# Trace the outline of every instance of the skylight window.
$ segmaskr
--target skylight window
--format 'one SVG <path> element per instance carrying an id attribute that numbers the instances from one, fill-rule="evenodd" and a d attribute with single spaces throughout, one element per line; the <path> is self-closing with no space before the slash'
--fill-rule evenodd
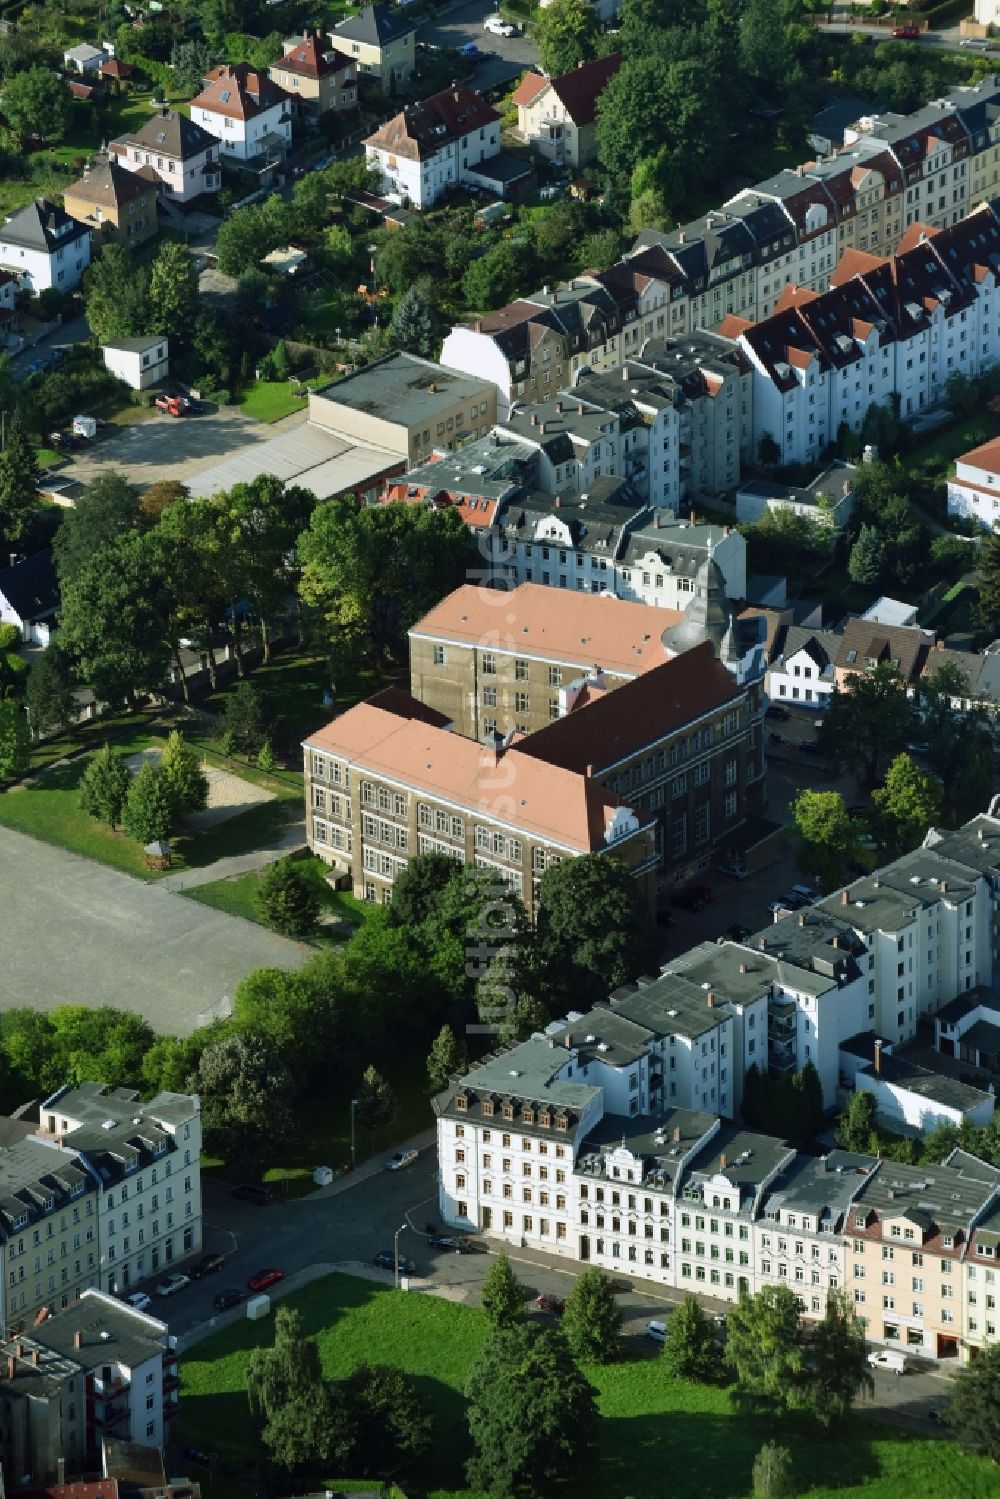
<path id="1" fill-rule="evenodd" d="M 220 101 L 222 104 L 226 104 L 230 101 L 231 93 L 229 90 L 223 90 L 220 96 Z"/>

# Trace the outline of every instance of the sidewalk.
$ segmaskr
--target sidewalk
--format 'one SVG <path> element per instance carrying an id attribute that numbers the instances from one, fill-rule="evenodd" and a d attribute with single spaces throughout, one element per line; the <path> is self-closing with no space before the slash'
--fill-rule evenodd
<path id="1" fill-rule="evenodd" d="M 304 818 L 288 825 L 278 838 L 248 853 L 221 858 L 204 867 L 179 871 L 154 882 L 157 889 L 177 892 L 262 868 L 276 862 L 283 854 L 306 846 L 307 839 Z"/>

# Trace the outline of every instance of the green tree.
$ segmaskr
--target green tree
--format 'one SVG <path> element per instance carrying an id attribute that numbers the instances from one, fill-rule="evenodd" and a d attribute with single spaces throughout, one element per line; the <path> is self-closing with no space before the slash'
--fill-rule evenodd
<path id="1" fill-rule="evenodd" d="M 107 744 L 92 756 L 81 778 L 79 786 L 79 798 L 81 809 L 115 829 L 121 820 L 132 779 L 131 773 L 122 755 Z"/>
<path id="2" fill-rule="evenodd" d="M 278 1155 L 293 1134 L 294 1122 L 290 1104 L 294 1089 L 293 1077 L 271 1041 L 258 1033 L 228 1034 L 207 1047 L 200 1057 L 195 1085 L 200 1097 L 206 1148 L 235 1166 L 261 1170 Z"/>
<path id="3" fill-rule="evenodd" d="M 883 542 L 875 526 L 862 523 L 850 553 L 848 571 L 851 580 L 859 585 L 874 586 L 879 582 L 885 562 Z"/>
<path id="4" fill-rule="evenodd" d="M 464 1043 L 459 1043 L 451 1027 L 445 1024 L 433 1041 L 427 1060 L 427 1070 L 432 1093 L 437 1093 L 447 1087 L 450 1078 L 464 1071 L 468 1065 L 468 1051 Z"/>
<path id="5" fill-rule="evenodd" d="M 707 1382 L 718 1376 L 720 1359 L 712 1320 L 693 1293 L 687 1292 L 668 1320 L 661 1358 L 670 1374 L 676 1378 Z"/>
<path id="6" fill-rule="evenodd" d="M 716 107 L 717 97 L 703 63 L 693 57 L 673 59 L 662 51 L 647 47 L 627 57 L 618 74 L 609 80 L 601 95 L 597 126 L 600 161 L 620 191 L 627 191 L 638 162 L 657 157 L 661 151 L 660 181 L 669 209 L 682 202 L 685 194 L 712 172 L 716 150 L 721 142 L 722 116 Z"/>
<path id="7" fill-rule="evenodd" d="M 939 818 L 942 804 L 942 787 L 936 779 L 919 768 L 907 753 L 902 753 L 893 760 L 887 772 L 883 787 L 873 793 L 873 801 L 878 809 L 880 825 L 883 831 L 882 841 L 887 848 L 898 853 L 906 852 L 918 846 L 928 830 Z"/>
<path id="8" fill-rule="evenodd" d="M 538 939 L 548 973 L 565 994 L 573 994 L 583 1007 L 649 968 L 655 953 L 655 933 L 645 902 L 630 872 L 620 860 L 600 853 L 562 861 L 546 869 L 540 884 L 537 918 Z"/>
<path id="9" fill-rule="evenodd" d="M 794 1481 L 792 1459 L 789 1450 L 773 1442 L 766 1442 L 754 1458 L 752 1480 L 752 1499 L 795 1499 L 798 1491 Z"/>
<path id="10" fill-rule="evenodd" d="M 113 241 L 103 247 L 100 257 L 89 266 L 84 278 L 84 298 L 88 324 L 95 339 L 102 344 L 109 340 L 137 336 L 148 331 L 150 312 L 150 278 L 145 269 L 138 266 L 129 250 Z"/>
<path id="11" fill-rule="evenodd" d="M 671 179 L 673 175 L 673 161 L 664 146 L 652 156 L 640 158 L 633 168 L 630 180 L 629 224 L 633 230 L 640 231 L 647 229 L 669 231 L 675 226 L 670 206 L 676 199 L 677 193 L 671 190 Z"/>
<path id="12" fill-rule="evenodd" d="M 512 1328 L 521 1323 L 524 1316 L 524 1292 L 505 1251 L 501 1249 L 488 1271 L 483 1281 L 480 1296 L 480 1305 L 495 1333 Z"/>
<path id="13" fill-rule="evenodd" d="M 373 1065 L 369 1065 L 364 1072 L 357 1090 L 357 1117 L 362 1126 L 372 1131 L 386 1127 L 392 1122 L 398 1111 L 398 1103 L 391 1087 Z"/>
<path id="14" fill-rule="evenodd" d="M 79 672 L 99 700 L 116 705 L 133 701 L 138 695 L 158 689 L 164 680 L 170 655 L 169 622 L 176 598 L 158 552 L 156 532 L 145 535 L 130 532 L 91 555 L 76 574 L 62 585 L 61 641 L 79 662 Z"/>
<path id="15" fill-rule="evenodd" d="M 584 0 L 553 0 L 550 5 L 539 12 L 534 29 L 534 37 L 543 70 L 551 77 L 572 71 L 580 62 L 592 60 L 597 54 L 600 31 L 595 8 Z"/>
<path id="16" fill-rule="evenodd" d="M 121 474 L 113 470 L 105 470 L 89 484 L 75 506 L 64 513 L 53 543 L 53 556 L 61 588 L 65 589 L 88 564 L 96 553 L 137 527 L 138 493 Z"/>
<path id="17" fill-rule="evenodd" d="M 131 781 L 122 816 L 123 832 L 144 846 L 155 841 L 165 841 L 169 838 L 175 816 L 175 807 L 171 788 L 156 761 L 146 760 Z"/>
<path id="18" fill-rule="evenodd" d="M 395 348 L 425 357 L 432 355 L 437 338 L 432 308 L 415 284 L 406 290 L 395 306 L 390 326 L 390 334 Z"/>
<path id="19" fill-rule="evenodd" d="M 38 492 L 39 469 L 35 449 L 19 415 L 15 413 L 7 430 L 6 443 L 0 454 L 0 541 L 19 542 L 28 535 L 39 507 Z"/>
<path id="20" fill-rule="evenodd" d="M 579 258 L 583 266 L 595 270 L 603 270 L 617 262 L 621 254 L 622 238 L 617 229 L 606 228 L 587 233 L 579 243 Z"/>
<path id="21" fill-rule="evenodd" d="M 52 1032 L 50 1081 L 55 1087 L 56 1079 L 78 1085 L 96 1077 L 106 1080 L 109 1086 L 135 1086 L 140 1078 L 143 1057 L 155 1038 L 152 1027 L 140 1017 L 111 1007 L 92 1008 L 82 1005 L 57 1007 L 50 1015 Z"/>
<path id="22" fill-rule="evenodd" d="M 741 10 L 738 28 L 740 69 L 745 76 L 764 84 L 784 84 L 790 60 L 783 11 L 768 0 L 748 0 Z"/>
<path id="23" fill-rule="evenodd" d="M 171 797 L 175 812 L 175 826 L 185 814 L 204 809 L 207 804 L 209 789 L 209 783 L 196 754 L 186 745 L 182 733 L 174 729 L 169 735 L 159 763 L 160 770 Z"/>
<path id="24" fill-rule="evenodd" d="M 175 41 L 171 51 L 170 60 L 174 87 L 178 93 L 186 97 L 192 97 L 201 91 L 204 78 L 220 58 L 202 39 L 186 37 L 181 40 Z"/>
<path id="25" fill-rule="evenodd" d="M 168 241 L 161 246 L 152 264 L 148 285 L 147 332 L 169 334 L 172 339 L 182 344 L 187 343 L 199 309 L 199 277 L 193 256 L 187 246 L 175 241 Z"/>
<path id="26" fill-rule="evenodd" d="M 462 295 L 467 305 L 474 310 L 487 310 L 499 307 L 508 301 L 525 278 L 527 261 L 531 259 L 524 246 L 515 246 L 511 241 L 501 240 L 470 264 L 462 279 Z"/>
<path id="27" fill-rule="evenodd" d="M 227 753 L 239 752 L 249 758 L 256 754 L 268 737 L 272 723 L 272 715 L 267 698 L 254 683 L 240 682 L 226 695 L 219 723 L 221 742 L 228 747 Z"/>
<path id="28" fill-rule="evenodd" d="M 316 506 L 298 546 L 304 564 L 300 588 L 304 600 L 322 616 L 335 659 L 344 662 L 369 659 L 379 663 L 387 656 L 404 659 L 407 630 L 441 598 L 465 581 L 476 560 L 475 544 L 467 528 L 454 509 L 441 511 L 398 503 L 364 509 L 350 497 L 332 499 Z"/>
<path id="29" fill-rule="evenodd" d="M 743 1295 L 729 1311 L 727 1325 L 726 1360 L 734 1370 L 737 1382 L 736 1402 L 748 1409 L 782 1416 L 796 1403 L 803 1367 L 800 1327 L 800 1308 L 794 1292 L 787 1286 L 766 1287 L 755 1296 Z"/>
<path id="30" fill-rule="evenodd" d="M 23 707 L 11 699 L 0 700 L 0 780 L 13 780 L 27 772 L 30 761 L 30 734 L 28 720 Z"/>
<path id="31" fill-rule="evenodd" d="M 866 1090 L 859 1089 L 850 1095 L 836 1125 L 836 1137 L 838 1145 L 845 1150 L 863 1154 L 870 1150 L 873 1140 L 877 1141 L 876 1120 L 876 1102 L 874 1094 Z"/>
<path id="32" fill-rule="evenodd" d="M 851 672 L 844 685 L 834 692 L 820 731 L 820 743 L 825 753 L 836 763 L 854 771 L 871 786 L 878 780 L 883 764 L 901 750 L 910 732 L 913 712 L 907 697 L 906 685 L 890 664 L 883 663 L 871 670 Z"/>
<path id="33" fill-rule="evenodd" d="M 278 1305 L 275 1314 L 273 1347 L 252 1349 L 247 1361 L 246 1378 L 250 1410 L 260 1428 L 263 1444 L 278 1467 L 290 1472 L 320 1471 L 326 1464 L 342 1461 L 348 1454 L 354 1436 L 348 1423 L 336 1420 L 336 1409 L 323 1378 L 316 1340 L 306 1335 L 301 1313 L 285 1305 Z"/>
<path id="34" fill-rule="evenodd" d="M 486 1491 L 500 1499 L 519 1491 L 546 1492 L 553 1481 L 579 1480 L 594 1461 L 598 1415 L 592 1387 L 578 1369 L 559 1330 L 519 1324 L 493 1333 L 486 1341 L 466 1383 L 469 1428 L 475 1452 L 467 1467 L 469 1487 Z"/>
<path id="35" fill-rule="evenodd" d="M 822 1425 L 827 1426 L 847 1418 L 859 1394 L 874 1394 L 874 1383 L 867 1360 L 868 1353 L 865 1336 L 865 1327 L 842 1291 L 829 1291 L 827 1297 L 825 1315 L 812 1331 L 806 1346 L 806 1365 L 802 1401 Z"/>
<path id="36" fill-rule="evenodd" d="M 307 935 L 316 929 L 321 908 L 320 894 L 315 884 L 292 859 L 284 858 L 269 867 L 259 879 L 255 898 L 258 908 L 273 928 L 284 935 Z"/>
<path id="37" fill-rule="evenodd" d="M 432 1413 L 412 1377 L 393 1366 L 362 1363 L 349 1375 L 342 1388 L 354 1436 L 352 1470 L 375 1477 L 391 1478 L 426 1454 L 432 1437 Z"/>
<path id="38" fill-rule="evenodd" d="M 849 815 L 841 793 L 803 788 L 792 803 L 796 841 L 796 860 L 800 869 L 810 877 L 817 876 L 824 893 L 834 890 L 844 883 L 848 863 L 857 859 L 859 849 L 857 827 Z"/>
<path id="39" fill-rule="evenodd" d="M 989 632 L 991 640 L 1000 637 L 1000 532 L 992 530 L 984 535 L 978 549 L 978 588 L 979 592 L 978 613 L 980 624 L 985 631 Z"/>
<path id="40" fill-rule="evenodd" d="M 24 140 L 34 136 L 46 141 L 58 141 L 66 134 L 70 116 L 70 97 L 63 79 L 49 67 L 37 65 L 15 74 L 5 82 L 0 100 L 4 114 L 11 127 Z"/>
<path id="41" fill-rule="evenodd" d="M 953 1431 L 960 1447 L 988 1458 L 995 1464 L 1000 1463 L 1000 1344 L 985 1347 L 976 1361 L 957 1371 L 953 1380 L 951 1398 L 944 1412 L 946 1421 Z"/>
<path id="42" fill-rule="evenodd" d="M 333 969 L 320 962 L 307 963 L 292 973 L 274 968 L 255 969 L 238 984 L 234 996 L 234 1018 L 239 1030 L 266 1035 L 295 1077 L 320 1083 L 328 1076 L 330 1063 L 352 1036 L 339 954 L 330 954 Z"/>
<path id="43" fill-rule="evenodd" d="M 607 1363 L 613 1360 L 620 1354 L 620 1335 L 622 1315 L 610 1282 L 598 1267 L 590 1266 L 578 1277 L 566 1304 L 562 1320 L 562 1330 L 574 1358 L 591 1362 Z"/>
<path id="44" fill-rule="evenodd" d="M 71 661 L 56 639 L 36 658 L 30 669 L 26 682 L 25 704 L 33 731 L 41 736 L 61 731 L 70 726 L 76 717 L 77 707 L 75 700 Z"/>
<path id="45" fill-rule="evenodd" d="M 442 893 L 461 868 L 456 859 L 437 851 L 433 851 L 413 857 L 402 869 L 393 886 L 390 916 L 393 924 L 413 929 L 419 926 L 435 912 Z"/>

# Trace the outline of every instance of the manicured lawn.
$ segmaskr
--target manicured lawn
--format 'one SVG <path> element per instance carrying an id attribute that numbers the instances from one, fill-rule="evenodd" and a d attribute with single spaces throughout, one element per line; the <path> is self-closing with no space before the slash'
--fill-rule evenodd
<path id="1" fill-rule="evenodd" d="M 269 381 L 261 380 L 246 389 L 239 402 L 240 407 L 245 415 L 266 423 L 274 422 L 304 408 L 308 398 L 294 394 L 291 381 Z"/>
<path id="2" fill-rule="evenodd" d="M 959 456 L 966 451 L 1000 435 L 1000 420 L 988 411 L 982 411 L 946 427 L 924 442 L 912 445 L 902 454 L 901 461 L 908 470 L 932 473 L 945 477 Z"/>
<path id="3" fill-rule="evenodd" d="M 0 823 L 129 873 L 148 877 L 141 848 L 124 834 L 96 821 L 78 806 L 78 785 L 91 756 L 83 755 L 65 766 L 53 766 L 31 787 L 0 796 Z M 202 867 L 220 857 L 250 851 L 281 832 L 301 810 L 301 791 L 296 783 L 289 784 L 248 771 L 246 779 L 263 779 L 275 793 L 276 800 L 256 806 L 201 835 L 181 835 L 172 841 L 173 868 Z M 166 730 L 139 723 L 132 734 L 114 743 L 125 755 L 165 742 Z M 100 748 L 104 738 L 99 731 L 90 736 L 96 750 Z M 230 762 L 218 761 L 241 775 L 242 771 Z"/>
<path id="4" fill-rule="evenodd" d="M 586 1491 L 611 1499 L 653 1499 L 670 1492 L 688 1499 L 742 1499 L 749 1491 L 753 1459 L 763 1442 L 775 1436 L 793 1452 L 798 1493 L 814 1499 L 942 1499 L 946 1496 L 981 1499 L 997 1494 L 996 1471 L 987 1463 L 963 1456 L 949 1441 L 911 1438 L 900 1430 L 856 1418 L 845 1434 L 829 1437 L 807 1422 L 780 1426 L 735 1415 L 727 1391 L 669 1379 L 651 1357 L 607 1367 L 586 1369 L 597 1390 L 601 1416 L 599 1465 Z M 415 1376 L 435 1415 L 434 1446 L 426 1469 L 406 1491 L 427 1492 L 432 1499 L 473 1499 L 463 1484 L 463 1463 L 469 1451 L 462 1389 L 487 1329 L 480 1311 L 423 1295 L 383 1290 L 363 1281 L 334 1274 L 288 1298 L 302 1313 L 307 1333 L 317 1336 L 325 1375 L 339 1379 L 363 1361 L 395 1364 Z M 272 1339 L 271 1324 L 242 1322 L 187 1351 L 182 1360 L 182 1411 L 177 1436 L 181 1445 L 217 1452 L 222 1468 L 237 1472 L 256 1448 L 243 1385 L 247 1351 Z"/>
<path id="5" fill-rule="evenodd" d="M 327 946 L 342 941 L 367 918 L 373 908 L 346 892 L 334 891 L 325 878 L 326 867 L 320 859 L 311 856 L 297 861 L 297 866 L 309 876 L 320 897 L 323 908 L 352 924 L 342 928 L 322 928 L 314 940 L 319 945 Z M 268 925 L 257 906 L 257 895 L 261 878 L 261 871 L 251 871 L 245 874 L 233 876 L 192 888 L 184 892 L 189 897 L 214 908 L 263 925 Z"/>

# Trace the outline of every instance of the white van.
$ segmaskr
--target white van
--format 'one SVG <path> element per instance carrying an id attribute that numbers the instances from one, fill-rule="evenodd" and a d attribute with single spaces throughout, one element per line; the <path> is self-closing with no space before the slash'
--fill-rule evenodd
<path id="1" fill-rule="evenodd" d="M 900 1376 L 906 1372 L 906 1365 L 905 1356 L 901 1353 L 884 1349 L 868 1353 L 868 1364 L 873 1368 L 886 1370 Z"/>

